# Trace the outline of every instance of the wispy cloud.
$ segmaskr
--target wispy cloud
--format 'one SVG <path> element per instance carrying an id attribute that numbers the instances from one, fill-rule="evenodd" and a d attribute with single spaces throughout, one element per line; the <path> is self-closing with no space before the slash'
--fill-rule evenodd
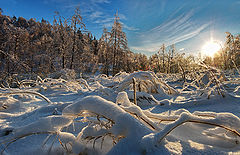
<path id="1" fill-rule="evenodd" d="M 121 23 L 123 28 L 129 31 L 137 31 L 141 29 L 131 26 L 129 26 L 123 22 L 119 22 Z"/>
<path id="2" fill-rule="evenodd" d="M 63 10 L 68 9 L 73 9 L 77 7 L 81 7 L 80 8 L 83 13 L 91 13 L 95 11 L 98 11 L 100 7 L 101 4 L 108 4 L 112 2 L 109 0 L 91 0 L 87 1 L 83 0 L 45 0 L 43 1 L 46 5 L 47 4 L 53 3 L 56 4 L 60 6 L 62 6 L 62 8 Z"/>
<path id="3" fill-rule="evenodd" d="M 61 8 L 63 12 L 68 12 L 68 14 L 72 13 L 73 11 L 76 7 L 80 7 L 81 12 L 81 16 L 82 14 L 84 20 L 91 24 L 92 28 L 96 29 L 99 28 L 105 27 L 107 28 L 111 28 L 114 21 L 114 14 L 110 14 L 109 10 L 107 10 L 103 7 L 110 4 L 111 2 L 112 4 L 111 0 L 91 0 L 87 1 L 83 0 L 44 0 L 44 2 L 45 4 L 54 3 L 54 4 L 62 6 L 62 8 Z M 135 31 L 139 29 L 123 23 L 127 23 L 127 16 L 120 12 L 119 11 L 118 15 L 123 25 L 123 28 L 126 30 L 131 31 Z"/>
<path id="4" fill-rule="evenodd" d="M 94 11 L 96 12 L 92 12 L 89 16 L 88 14 L 89 21 L 90 19 L 92 23 L 97 24 L 102 27 L 111 28 L 113 24 L 114 20 L 115 17 L 111 14 L 112 15 L 107 14 L 103 14 L 105 13 L 98 11 Z M 127 19 L 127 17 L 123 14 L 119 13 L 118 15 L 121 21 L 121 23 L 124 29 L 128 30 L 129 31 L 135 31 L 139 30 L 139 29 L 132 26 L 130 26 L 126 25 L 124 21 L 128 20 Z"/>
<path id="5" fill-rule="evenodd" d="M 98 24 L 102 24 L 102 25 L 106 24 L 110 22 L 113 23 L 111 22 L 115 19 L 112 17 L 105 17 L 107 18 L 98 19 L 92 22 Z"/>
<path id="6" fill-rule="evenodd" d="M 90 19 L 93 20 L 97 19 L 98 18 L 102 17 L 103 13 L 104 12 L 97 11 L 96 12 L 92 12 L 89 16 Z"/>
<path id="7" fill-rule="evenodd" d="M 156 51 L 157 49 L 154 47 L 149 47 L 145 48 L 147 47 L 136 46 L 132 46 L 130 47 L 132 51 L 133 50 L 139 52 L 147 52 L 151 53 Z"/>
<path id="8" fill-rule="evenodd" d="M 123 28 L 124 28 L 129 31 L 137 31 L 141 29 L 131 26 L 127 26 L 126 24 L 123 24 Z"/>
<path id="9" fill-rule="evenodd" d="M 87 1 L 83 0 L 48 0 L 50 1 L 44 0 L 48 3 L 52 3 L 61 4 L 62 8 L 61 7 L 62 11 L 67 12 L 73 12 L 73 11 L 76 7 L 80 7 L 81 12 L 81 16 L 82 14 L 84 20 L 90 23 L 92 23 L 99 27 L 99 26 L 101 27 L 104 25 L 110 25 L 109 23 L 113 21 L 113 15 L 111 16 L 108 15 L 103 7 L 103 6 L 108 4 L 112 2 L 109 0 L 91 0 Z M 126 19 L 127 18 L 123 15 L 120 15 L 124 18 L 122 19 Z"/>
<path id="10" fill-rule="evenodd" d="M 179 49 L 179 51 L 184 51 L 185 49 L 186 48 L 183 48 Z"/>
<path id="11" fill-rule="evenodd" d="M 127 17 L 123 14 L 119 13 L 118 15 L 121 20 L 127 20 Z"/>
<path id="12" fill-rule="evenodd" d="M 93 22 L 93 23 L 98 24 L 107 28 L 111 28 L 113 24 L 114 20 L 114 17 L 104 17 L 106 18 L 102 17 L 104 18 L 99 18 L 94 21 Z M 125 30 L 132 31 L 137 31 L 140 29 L 132 26 L 130 26 L 127 25 L 123 22 L 119 22 L 123 25 L 122 26 Z"/>
<path id="13" fill-rule="evenodd" d="M 179 15 L 174 18 L 170 18 L 170 19 L 155 27 L 148 31 L 139 34 L 138 41 L 139 42 L 137 42 L 139 46 L 135 46 L 131 47 L 130 48 L 137 51 L 156 52 L 163 43 L 167 45 L 175 44 L 184 41 L 193 37 L 197 35 L 205 29 L 210 25 L 210 22 L 205 23 L 201 24 L 195 22 L 191 19 L 194 14 L 193 10 L 190 11 L 186 13 L 183 13 Z"/>
<path id="14" fill-rule="evenodd" d="M 110 1 L 108 0 L 91 0 L 92 3 L 110 3 Z"/>

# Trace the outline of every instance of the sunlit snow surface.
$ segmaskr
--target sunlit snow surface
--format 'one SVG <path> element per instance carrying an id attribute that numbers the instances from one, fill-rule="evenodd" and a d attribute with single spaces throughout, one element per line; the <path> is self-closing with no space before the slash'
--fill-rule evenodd
<path id="1" fill-rule="evenodd" d="M 113 77 L 107 77 L 103 75 L 72 80 L 54 79 L 50 78 L 35 82 L 34 86 L 29 86 L 26 82 L 32 82 L 26 80 L 22 83 L 21 88 L 0 88 L 0 150 L 2 154 L 10 155 L 15 154 L 19 155 L 32 154 L 78 154 L 82 153 L 95 154 L 213 154 L 240 154 L 240 106 L 240 95 L 239 91 L 240 85 L 240 81 L 237 75 L 233 77 L 225 76 L 229 79 L 220 82 L 221 86 L 219 90 L 224 93 L 224 97 L 218 94 L 216 86 L 211 81 L 208 74 L 201 73 L 197 82 L 193 80 L 189 80 L 184 83 L 178 75 L 168 75 L 162 74 L 157 75 L 152 72 L 145 72 L 141 71 L 130 74 L 126 73 L 120 73 Z M 134 104 L 134 96 L 132 82 L 133 76 L 136 80 L 137 84 L 137 105 Z M 223 79 L 219 76 L 219 81 Z"/>

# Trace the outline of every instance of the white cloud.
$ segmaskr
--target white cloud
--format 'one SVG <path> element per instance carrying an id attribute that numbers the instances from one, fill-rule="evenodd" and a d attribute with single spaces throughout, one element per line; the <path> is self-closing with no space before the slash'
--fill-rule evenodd
<path id="1" fill-rule="evenodd" d="M 193 10 L 190 11 L 186 13 L 183 13 L 174 18 L 170 18 L 170 19 L 155 27 L 148 31 L 140 33 L 138 38 L 136 38 L 137 42 L 133 48 L 136 50 L 150 52 L 157 51 L 163 43 L 167 46 L 178 43 L 191 38 L 197 35 L 205 29 L 210 25 L 210 22 L 201 24 L 193 21 L 191 18 L 194 14 Z"/>
<path id="2" fill-rule="evenodd" d="M 113 21 L 114 23 L 114 18 L 116 18 L 112 15 L 110 16 L 98 11 L 95 12 L 94 11 L 91 15 L 90 13 L 89 19 L 92 20 L 93 23 L 98 24 L 102 26 L 106 26 L 104 27 L 108 28 L 112 27 Z M 123 27 L 124 28 L 129 31 L 136 31 L 140 29 L 130 26 L 127 25 L 122 22 L 121 23 Z M 123 14 L 118 14 L 120 18 L 120 20 L 125 20 L 127 19 L 125 15 Z"/>
<path id="3" fill-rule="evenodd" d="M 64 4 L 64 8 L 71 9 L 73 9 L 79 6 L 82 12 L 88 14 L 88 15 L 94 12 L 101 10 L 100 4 L 108 4 L 112 2 L 109 0 L 91 0 L 87 1 L 83 0 L 45 0 L 47 3 L 48 1 L 60 4 Z"/>
<path id="4" fill-rule="evenodd" d="M 186 48 L 183 48 L 179 49 L 179 51 L 184 51 L 185 49 Z"/>
<path id="5" fill-rule="evenodd" d="M 124 25 L 124 29 L 125 28 L 130 31 L 138 31 L 139 29 L 140 28 L 136 28 L 131 26 Z"/>
<path id="6" fill-rule="evenodd" d="M 103 13 L 99 11 L 95 11 L 97 12 L 93 12 L 89 15 L 88 19 L 89 18 L 92 20 L 94 20 L 98 18 L 102 17 Z"/>
<path id="7" fill-rule="evenodd" d="M 87 2 L 83 0 L 78 1 L 74 0 L 44 0 L 44 2 L 49 3 L 56 3 L 60 4 L 61 3 L 63 4 L 64 2 L 64 9 L 70 12 L 71 11 L 78 6 L 79 6 L 82 14 L 83 17 L 84 15 L 84 19 L 89 21 L 90 22 L 96 24 L 99 28 L 99 26 L 103 27 L 104 26 L 108 28 L 112 27 L 112 25 L 114 21 L 114 14 L 111 14 L 111 15 L 105 12 L 100 4 L 108 4 L 112 2 L 109 0 L 91 0 Z M 123 28 L 127 29 L 125 30 L 134 31 L 139 30 L 139 29 L 134 27 L 123 24 Z M 127 18 L 124 14 L 120 13 L 118 13 L 118 15 L 121 21 L 123 21 L 127 20 Z"/>
<path id="8" fill-rule="evenodd" d="M 121 23 L 123 26 L 123 28 L 127 29 L 125 30 L 134 31 L 138 31 L 139 29 L 140 28 L 136 28 L 132 26 L 128 26 L 125 24 L 121 22 Z"/>
<path id="9" fill-rule="evenodd" d="M 156 50 L 159 50 L 155 47 L 141 47 L 131 46 L 130 49 L 135 51 L 142 52 L 156 52 Z"/>
<path id="10" fill-rule="evenodd" d="M 118 14 L 118 15 L 121 21 L 122 20 L 127 20 L 127 17 L 123 14 Z"/>
<path id="11" fill-rule="evenodd" d="M 108 17 L 100 19 L 94 21 L 93 23 L 100 24 L 105 24 L 110 22 L 113 23 L 114 18 L 112 17 Z"/>
<path id="12" fill-rule="evenodd" d="M 92 3 L 110 3 L 110 1 L 108 0 L 91 0 Z"/>
<path id="13" fill-rule="evenodd" d="M 111 28 L 113 24 L 114 23 L 110 22 L 108 23 L 104 23 L 103 26 L 107 28 Z"/>

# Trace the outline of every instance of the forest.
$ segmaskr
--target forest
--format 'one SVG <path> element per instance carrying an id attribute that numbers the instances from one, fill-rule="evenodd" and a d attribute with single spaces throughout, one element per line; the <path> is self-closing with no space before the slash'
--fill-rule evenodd
<path id="1" fill-rule="evenodd" d="M 55 72 L 60 69 L 71 69 L 78 73 L 95 73 L 97 72 L 109 75 L 114 75 L 120 71 L 131 72 L 139 70 L 150 70 L 155 72 L 168 73 L 178 73 L 184 71 L 196 70 L 197 64 L 201 61 L 207 64 L 224 70 L 239 67 L 240 63 L 240 57 L 239 53 L 240 49 L 240 35 L 233 36 L 230 32 L 226 32 L 226 41 L 219 51 L 213 58 L 209 57 L 202 58 L 198 56 L 186 55 L 177 51 L 174 44 L 167 47 L 163 44 L 156 53 L 148 58 L 146 55 L 139 53 L 134 53 L 129 50 L 126 34 L 123 31 L 119 16 L 116 12 L 111 30 L 109 31 L 104 27 L 101 38 L 97 39 L 87 29 L 80 14 L 80 9 L 76 8 L 72 16 L 68 18 L 62 17 L 59 12 L 55 12 L 53 24 L 43 19 L 39 22 L 32 18 L 28 20 L 21 17 L 9 17 L 1 12 L 0 17 L 0 24 L 1 28 L 0 35 L 0 60 L 1 79 L 13 74 L 24 73 L 22 74 L 30 73 L 45 76 L 50 73 Z"/>

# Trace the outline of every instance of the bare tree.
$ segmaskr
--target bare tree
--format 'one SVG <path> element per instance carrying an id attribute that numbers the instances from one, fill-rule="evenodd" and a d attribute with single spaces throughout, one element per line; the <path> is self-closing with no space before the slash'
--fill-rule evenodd
<path id="1" fill-rule="evenodd" d="M 112 65 L 113 69 L 113 74 L 115 74 L 120 71 L 122 56 L 124 56 L 124 51 L 125 53 L 128 49 L 128 47 L 126 35 L 122 30 L 122 24 L 120 23 L 120 19 L 118 15 L 118 12 L 116 12 L 113 26 L 112 27 L 110 37 L 110 41 L 109 41 L 111 48 L 112 46 L 113 54 L 113 61 Z"/>
<path id="2" fill-rule="evenodd" d="M 99 41 L 98 47 L 99 49 L 99 55 L 98 53 L 99 58 L 99 62 L 103 63 L 102 64 L 102 72 L 105 74 L 109 75 L 110 66 L 111 62 L 112 52 L 111 54 L 112 49 L 111 51 L 109 44 L 110 34 L 105 27 L 103 30 L 103 33 Z"/>
<path id="3" fill-rule="evenodd" d="M 73 32 L 72 41 L 73 41 L 72 46 L 72 52 L 70 64 L 70 69 L 73 69 L 74 57 L 75 53 L 77 49 L 77 39 L 76 35 L 79 28 L 79 30 L 81 29 L 85 29 L 85 25 L 82 20 L 82 18 L 80 14 L 80 10 L 78 6 L 75 10 L 75 14 L 72 16 L 71 23 L 71 27 Z"/>

